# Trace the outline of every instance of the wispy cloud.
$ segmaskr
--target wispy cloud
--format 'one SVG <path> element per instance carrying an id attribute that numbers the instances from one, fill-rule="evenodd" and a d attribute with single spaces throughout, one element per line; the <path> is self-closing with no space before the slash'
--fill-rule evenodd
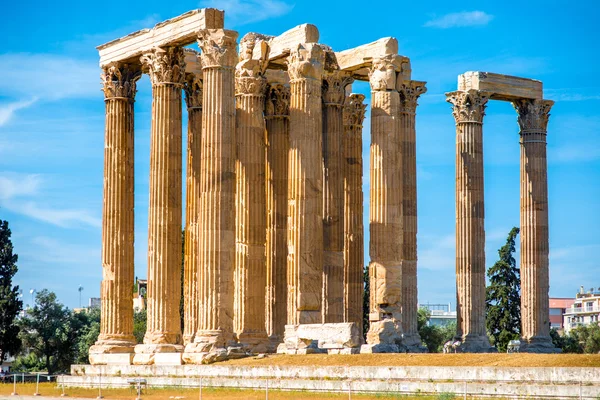
<path id="1" fill-rule="evenodd" d="M 225 11 L 225 16 L 227 25 L 234 26 L 238 26 L 261 21 L 271 18 L 282 16 L 290 12 L 294 5 L 281 0 L 204 0 L 200 2 L 200 7 L 208 7 L 217 8 Z"/>
<path id="2" fill-rule="evenodd" d="M 597 87 L 593 88 L 573 88 L 551 89 L 544 89 L 544 94 L 546 98 L 557 101 L 566 102 L 583 101 L 596 100 L 600 100 L 600 88 Z"/>
<path id="3" fill-rule="evenodd" d="M 29 107 L 37 101 L 37 97 L 28 100 L 12 102 L 7 104 L 0 104 L 0 127 L 4 125 L 9 121 L 16 111 Z"/>
<path id="4" fill-rule="evenodd" d="M 0 75 L 4 77 L 0 81 L 0 92 L 11 93 L 16 97 L 37 98 L 41 100 L 59 100 L 65 98 L 91 98 L 99 96 L 100 86 L 99 68 L 95 61 L 85 61 L 77 58 L 51 54 L 27 53 L 9 53 L 0 55 Z"/>
<path id="5" fill-rule="evenodd" d="M 450 270 L 451 272 L 454 268 L 455 262 L 455 234 L 447 234 L 447 235 L 432 237 L 422 237 L 419 245 L 420 247 L 418 258 L 419 268 L 437 271 Z"/>
<path id="6" fill-rule="evenodd" d="M 493 18 L 493 16 L 482 11 L 464 11 L 462 12 L 450 13 L 427 21 L 424 25 L 426 27 L 431 27 L 443 29 L 458 27 L 480 26 L 487 25 Z"/>
<path id="7" fill-rule="evenodd" d="M 44 197 L 41 189 L 43 182 L 41 176 L 36 174 L 26 174 L 4 173 L 0 178 L 0 206 L 14 213 L 19 214 L 60 227 L 69 228 L 83 225 L 97 228 L 101 226 L 101 220 L 86 210 L 80 209 L 67 209 L 55 208 L 47 206 L 41 206 L 39 198 Z"/>

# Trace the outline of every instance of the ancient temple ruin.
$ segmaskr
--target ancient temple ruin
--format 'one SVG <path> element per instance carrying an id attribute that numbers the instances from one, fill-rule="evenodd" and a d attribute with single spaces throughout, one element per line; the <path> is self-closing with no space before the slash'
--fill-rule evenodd
<path id="1" fill-rule="evenodd" d="M 102 316 L 100 338 L 90 350 L 91 364 L 199 364 L 250 353 L 279 352 L 299 354 L 326 349 L 336 353 L 424 351 L 417 330 L 417 213 L 415 125 L 417 98 L 426 91 L 425 82 L 412 80 L 410 59 L 398 54 L 397 39 L 387 38 L 339 52 L 319 42 L 318 28 L 306 23 L 274 37 L 250 32 L 238 41 L 238 32 L 224 29 L 224 12 L 214 9 L 195 10 L 98 47 L 106 105 L 104 203 L 102 234 Z M 482 351 L 480 346 L 468 347 L 471 339 L 484 343 L 484 322 L 483 205 L 481 143 L 483 107 L 487 98 L 510 99 L 498 91 L 490 95 L 465 77 L 465 84 L 449 97 L 455 108 L 458 135 L 469 145 L 457 147 L 457 202 L 463 189 L 470 204 L 457 203 L 461 227 L 457 226 L 457 249 L 468 249 L 468 255 L 456 255 L 460 323 L 459 334 L 467 351 Z M 528 213 L 546 202 L 544 124 L 529 127 L 532 112 L 547 121 L 548 103 L 522 95 L 516 102 L 522 124 L 524 163 L 535 158 L 535 166 L 523 172 L 522 182 L 535 181 L 536 192 L 522 204 L 524 294 L 526 338 L 546 337 L 548 329 L 540 326 L 544 300 L 547 312 L 547 211 L 531 224 Z M 136 344 L 133 334 L 134 222 L 134 107 L 136 80 L 148 73 L 152 86 L 148 276 L 148 322 L 143 344 Z M 370 328 L 362 344 L 363 253 L 362 130 L 366 109 L 365 96 L 351 93 L 353 81 L 368 81 L 371 87 L 370 210 Z M 184 329 L 180 325 L 180 267 L 184 262 Z M 187 109 L 187 150 L 184 158 L 182 146 L 183 101 Z M 185 211 L 182 206 L 182 162 L 187 163 Z M 181 261 L 182 212 L 185 216 L 185 253 Z M 463 179 L 463 153 L 473 155 Z M 197 42 L 200 52 L 184 47 Z"/>

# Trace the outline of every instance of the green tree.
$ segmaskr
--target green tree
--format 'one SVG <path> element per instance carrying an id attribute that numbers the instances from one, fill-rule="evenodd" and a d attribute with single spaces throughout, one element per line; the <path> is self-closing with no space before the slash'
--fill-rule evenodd
<path id="1" fill-rule="evenodd" d="M 87 319 L 86 323 L 82 326 L 78 333 L 76 354 L 75 362 L 78 364 L 89 364 L 89 348 L 97 341 L 100 331 L 100 311 L 99 307 L 94 309 L 88 309 L 86 315 Z"/>
<path id="2" fill-rule="evenodd" d="M 566 334 L 561 336 L 556 328 L 552 328 L 550 332 L 550 337 L 551 335 L 553 345 L 557 348 L 561 349 L 563 353 L 583 353 L 583 349 L 575 337 Z"/>
<path id="3" fill-rule="evenodd" d="M 367 264 L 364 268 L 363 273 L 364 288 L 363 297 L 363 336 L 365 340 L 370 326 L 369 318 L 370 308 L 370 289 L 369 268 Z"/>
<path id="4" fill-rule="evenodd" d="M 520 338 L 521 317 L 520 298 L 520 272 L 514 257 L 516 237 L 519 233 L 519 228 L 513 227 L 509 234 L 505 245 L 499 249 L 499 260 L 486 272 L 490 283 L 486 290 L 486 327 L 492 343 L 500 352 L 505 352 L 509 341 Z"/>
<path id="5" fill-rule="evenodd" d="M 45 289 L 36 294 L 35 305 L 20 322 L 21 330 L 21 338 L 26 348 L 32 353 L 43 360 L 48 374 L 52 374 L 57 371 L 68 370 L 70 365 L 75 358 L 77 346 L 77 339 L 81 331 L 86 324 L 87 318 L 84 313 L 72 313 L 63 305 L 59 303 L 54 293 Z"/>
<path id="6" fill-rule="evenodd" d="M 588 325 L 583 325 L 579 326 L 572 330 L 571 329 L 570 335 L 573 339 L 579 346 L 580 353 L 595 354 L 600 352 L 600 326 L 596 323 L 592 323 Z"/>
<path id="7" fill-rule="evenodd" d="M 138 344 L 143 343 L 143 339 L 146 331 L 147 325 L 147 315 L 146 310 L 142 310 L 134 312 L 134 336 Z"/>
<path id="8" fill-rule="evenodd" d="M 429 310 L 425 308 L 421 308 L 418 310 L 417 321 L 419 334 L 423 343 L 427 348 L 429 353 L 434 353 L 441 352 L 445 343 L 453 338 L 456 333 L 456 324 L 455 322 L 441 326 L 437 326 L 429 324 L 431 314 Z"/>
<path id="9" fill-rule="evenodd" d="M 17 316 L 22 309 L 24 303 L 19 298 L 19 287 L 12 284 L 12 280 L 18 269 L 16 264 L 18 260 L 17 254 L 13 254 L 13 247 L 11 239 L 11 233 L 7 221 L 0 220 L 0 366 L 9 354 L 16 355 L 21 348 L 21 341 L 18 336 L 19 332 L 19 327 L 15 321 Z"/>

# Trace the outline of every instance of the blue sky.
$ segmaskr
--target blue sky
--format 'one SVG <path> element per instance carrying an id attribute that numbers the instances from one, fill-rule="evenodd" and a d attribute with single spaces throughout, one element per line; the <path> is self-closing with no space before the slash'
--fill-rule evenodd
<path id="1" fill-rule="evenodd" d="M 556 101 L 548 127 L 551 296 L 572 296 L 580 286 L 600 287 L 600 137 L 599 28 L 600 3 L 593 1 L 561 2 L 546 1 L 458 2 L 395 2 L 247 0 L 170 1 L 128 1 L 110 5 L 76 1 L 57 2 L 51 6 L 43 1 L 11 2 L 2 6 L 0 69 L 0 218 L 9 220 L 20 269 L 15 281 L 27 292 L 32 288 L 53 290 L 68 307 L 78 307 L 78 285 L 84 286 L 83 298 L 98 296 L 101 276 L 100 249 L 102 204 L 104 107 L 95 46 L 195 8 L 210 7 L 226 9 L 226 26 L 243 34 L 252 31 L 276 35 L 300 23 L 313 23 L 320 29 L 321 41 L 339 51 L 388 36 L 397 37 L 401 54 L 411 57 L 414 79 L 428 81 L 428 93 L 421 98 L 417 116 L 419 301 L 455 304 L 454 245 L 454 178 L 455 134 L 453 117 L 442 93 L 456 89 L 456 75 L 474 69 L 543 80 L 545 96 Z M 519 224 L 519 154 L 517 116 L 509 103 L 490 102 L 485 119 L 484 136 L 487 266 L 492 264 L 511 227 Z M 151 89 L 147 76 L 138 85 L 135 141 L 136 275 L 146 277 L 147 221 Z M 369 120 L 365 121 L 364 160 L 368 169 Z M 355 84 L 355 91 L 369 96 L 368 84 Z M 369 182 L 365 180 L 366 196 Z"/>

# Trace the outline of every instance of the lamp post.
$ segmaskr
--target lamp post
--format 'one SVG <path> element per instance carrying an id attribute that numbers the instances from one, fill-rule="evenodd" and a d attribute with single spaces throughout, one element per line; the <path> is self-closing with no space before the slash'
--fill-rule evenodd
<path id="1" fill-rule="evenodd" d="M 82 285 L 79 285 L 78 289 L 79 293 L 79 308 L 82 308 L 82 293 L 83 289 L 84 289 Z"/>
<path id="2" fill-rule="evenodd" d="M 34 307 L 34 294 L 37 293 L 36 289 L 32 288 L 31 288 L 29 292 L 30 292 L 32 298 L 31 303 L 31 309 L 35 308 Z"/>

